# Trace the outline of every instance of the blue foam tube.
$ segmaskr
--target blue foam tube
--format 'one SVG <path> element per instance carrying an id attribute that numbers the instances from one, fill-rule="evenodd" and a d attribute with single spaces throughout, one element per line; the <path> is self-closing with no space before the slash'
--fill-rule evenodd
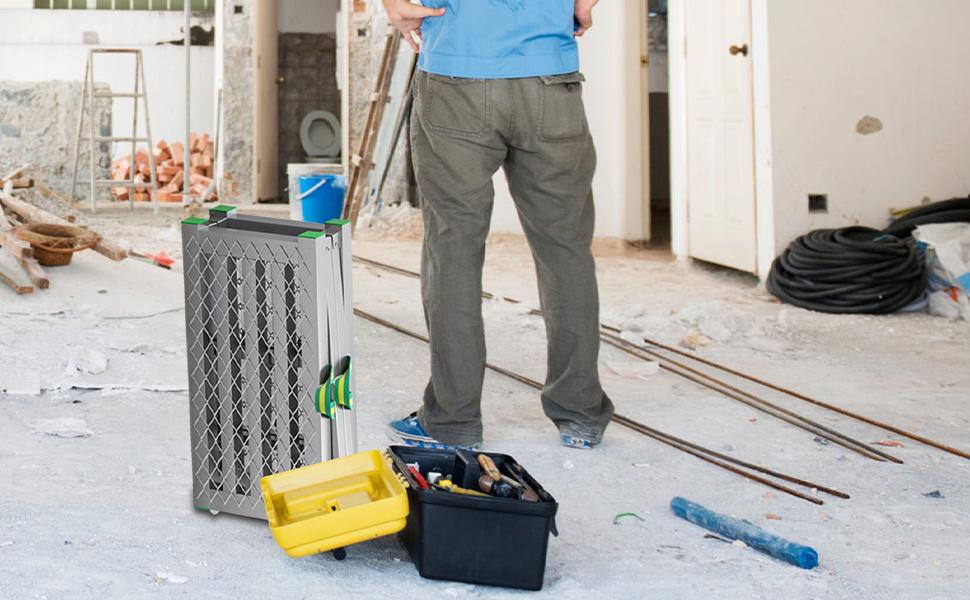
<path id="1" fill-rule="evenodd" d="M 739 540 L 760 551 L 804 569 L 811 569 L 819 565 L 817 552 L 813 548 L 793 543 L 766 531 L 746 521 L 711 511 L 700 505 L 680 497 L 674 497 L 670 503 L 671 510 L 679 517 L 731 539 Z"/>

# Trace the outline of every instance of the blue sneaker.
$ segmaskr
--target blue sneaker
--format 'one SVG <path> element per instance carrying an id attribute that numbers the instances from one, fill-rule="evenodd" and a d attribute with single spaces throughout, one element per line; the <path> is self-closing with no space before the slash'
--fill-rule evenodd
<path id="1" fill-rule="evenodd" d="M 389 427 L 391 432 L 405 441 L 435 442 L 435 440 L 425 431 L 418 418 L 415 412 L 402 419 L 389 422 Z"/>
<path id="2" fill-rule="evenodd" d="M 565 424 L 559 427 L 561 445 L 572 448 L 589 450 L 599 444 L 601 440 L 598 436 L 589 435 L 581 428 L 572 424 Z"/>
<path id="3" fill-rule="evenodd" d="M 479 450 L 481 445 L 479 442 L 471 445 L 452 445 L 443 443 L 436 440 L 424 430 L 415 412 L 402 419 L 393 421 L 389 423 L 390 432 L 396 437 L 401 439 L 404 445 L 421 448 L 431 449 L 456 450 L 460 449 Z"/>

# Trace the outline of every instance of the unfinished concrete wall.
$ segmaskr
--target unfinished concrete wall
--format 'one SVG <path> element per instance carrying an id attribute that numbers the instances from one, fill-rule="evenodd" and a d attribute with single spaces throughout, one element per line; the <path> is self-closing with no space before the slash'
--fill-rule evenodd
<path id="1" fill-rule="evenodd" d="M 77 132 L 78 102 L 81 97 L 82 85 L 80 81 L 20 82 L 0 81 L 0 175 L 30 162 L 47 186 L 65 193 L 70 192 L 73 169 L 73 155 Z M 96 101 L 95 132 L 98 136 L 112 136 L 112 115 L 110 102 L 106 97 Z M 111 143 L 96 143 L 96 179 L 110 179 Z M 79 177 L 87 179 L 90 172 L 88 144 L 82 144 Z M 109 188 L 99 188 L 97 198 L 109 199 Z M 78 194 L 87 198 L 89 186 L 79 185 Z M 97 84 L 96 89 L 102 92 L 110 91 L 109 85 Z M 86 118 L 82 130 L 87 133 L 90 127 Z"/>
<path id="2" fill-rule="evenodd" d="M 223 127 L 222 154 L 223 176 L 221 200 L 230 203 L 254 203 L 254 189 L 253 164 L 255 69 L 253 50 L 255 31 L 252 17 L 257 0 L 234 0 L 221 3 L 223 12 L 221 16 L 222 32 L 217 32 L 221 41 L 221 53 L 223 100 Z"/>
<path id="3" fill-rule="evenodd" d="M 29 10 L 4 10 L 2 14 L 3 34 L 0 38 L 0 80 L 21 81 L 82 80 L 89 48 L 100 46 L 137 48 L 142 51 L 146 74 L 152 130 L 154 139 L 179 140 L 184 139 L 184 50 L 181 45 L 183 17 L 180 11 Z M 214 84 L 213 77 L 214 47 L 193 45 L 191 114 L 193 131 L 213 133 L 214 125 Z M 134 75 L 133 58 L 125 55 L 113 56 L 99 55 L 95 77 L 120 92 L 132 90 Z M 132 119 L 131 101 L 118 99 L 111 114 L 115 132 L 130 131 Z M 212 14 L 193 13 L 192 23 L 209 31 L 213 26 Z M 139 109 L 140 128 L 144 125 L 144 111 Z M 73 111 L 77 100 L 73 100 L 64 106 Z"/>
<path id="4" fill-rule="evenodd" d="M 281 33 L 287 32 L 312 33 L 334 33 L 336 29 L 336 21 L 335 17 L 340 5 L 340 0 L 282 0 L 278 5 L 278 28 Z"/>
<path id="5" fill-rule="evenodd" d="M 890 208 L 917 204 L 924 198 L 937 200 L 970 193 L 970 71 L 970 39 L 965 30 L 970 18 L 970 4 L 964 0 L 939 0 L 917 3 L 904 0 L 856 0 L 836 3 L 811 0 L 789 0 L 783 3 L 768 3 L 768 36 L 770 47 L 770 104 L 775 252 L 780 252 L 793 238 L 815 228 L 860 224 L 884 227 Z M 808 194 L 827 194 L 828 212 L 808 212 Z"/>

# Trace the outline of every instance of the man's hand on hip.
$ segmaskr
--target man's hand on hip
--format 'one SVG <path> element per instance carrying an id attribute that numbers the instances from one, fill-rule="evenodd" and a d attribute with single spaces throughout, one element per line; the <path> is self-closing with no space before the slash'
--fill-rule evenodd
<path id="1" fill-rule="evenodd" d="M 421 28 L 424 18 L 442 16 L 446 12 L 444 8 L 431 8 L 412 3 L 408 0 L 383 0 L 385 9 L 392 25 L 400 31 L 405 39 L 415 52 L 419 52 L 419 46 L 413 38 L 412 33 L 421 39 Z"/>
<path id="2" fill-rule="evenodd" d="M 573 34 L 578 37 L 582 35 L 593 26 L 592 13 L 593 7 L 597 4 L 599 0 L 575 0 L 575 7 L 574 14 L 578 26 Z"/>

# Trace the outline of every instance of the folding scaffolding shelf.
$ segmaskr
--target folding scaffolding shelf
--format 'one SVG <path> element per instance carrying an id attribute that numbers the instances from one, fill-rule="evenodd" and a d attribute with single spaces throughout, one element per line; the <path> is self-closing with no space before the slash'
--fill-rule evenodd
<path id="1" fill-rule="evenodd" d="M 239 215 L 233 206 L 217 206 L 209 211 L 209 219 L 189 218 L 182 222 L 194 507 L 266 519 L 259 481 L 264 476 L 356 453 L 356 420 L 353 405 L 353 332 L 350 221 L 335 220 L 320 224 Z"/>

